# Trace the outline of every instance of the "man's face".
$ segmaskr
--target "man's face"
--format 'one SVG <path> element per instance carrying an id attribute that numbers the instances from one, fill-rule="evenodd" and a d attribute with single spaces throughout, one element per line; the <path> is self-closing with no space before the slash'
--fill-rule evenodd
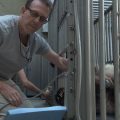
<path id="1" fill-rule="evenodd" d="M 23 8 L 21 14 L 21 24 L 22 28 L 21 26 L 23 33 L 24 31 L 27 35 L 28 34 L 32 33 L 36 31 L 46 22 L 50 11 L 48 7 L 43 3 L 38 0 L 34 0 L 31 4 L 29 8 Z"/>

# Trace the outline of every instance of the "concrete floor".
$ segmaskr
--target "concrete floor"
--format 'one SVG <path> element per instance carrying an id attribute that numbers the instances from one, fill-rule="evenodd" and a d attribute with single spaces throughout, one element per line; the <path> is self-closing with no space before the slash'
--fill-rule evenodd
<path id="1" fill-rule="evenodd" d="M 114 116 L 112 115 L 108 115 L 107 118 L 107 120 L 115 120 Z M 96 120 L 101 120 L 99 115 L 97 115 L 96 118 Z"/>

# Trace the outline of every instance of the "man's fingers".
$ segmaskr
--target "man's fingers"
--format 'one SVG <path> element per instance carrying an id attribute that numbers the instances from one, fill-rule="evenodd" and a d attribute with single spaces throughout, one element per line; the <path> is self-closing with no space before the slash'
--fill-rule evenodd
<path id="1" fill-rule="evenodd" d="M 16 93 L 12 95 L 12 103 L 13 105 L 18 106 L 21 104 L 22 104 L 22 99 L 20 94 L 16 92 Z"/>
<path id="2" fill-rule="evenodd" d="M 21 95 L 17 92 L 13 92 L 13 93 L 6 96 L 5 97 L 11 104 L 15 106 L 20 106 L 18 105 L 22 104 L 22 99 Z"/>
<path id="3" fill-rule="evenodd" d="M 9 98 L 9 100 L 8 100 L 11 104 L 15 106 L 19 106 L 22 102 L 21 100 L 13 97 L 14 98 Z"/>
<path id="4" fill-rule="evenodd" d="M 22 98 L 20 94 L 15 88 L 10 86 L 7 84 L 3 84 L 2 86 L 1 93 L 12 105 L 19 106 L 21 103 L 22 105 Z"/>

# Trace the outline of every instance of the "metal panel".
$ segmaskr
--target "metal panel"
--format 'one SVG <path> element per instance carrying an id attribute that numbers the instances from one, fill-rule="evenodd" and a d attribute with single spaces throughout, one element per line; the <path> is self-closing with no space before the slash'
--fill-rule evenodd
<path id="1" fill-rule="evenodd" d="M 41 89 L 43 89 L 47 86 L 48 82 L 48 65 L 50 65 L 46 59 L 39 55 L 34 55 L 33 59 L 32 57 L 32 62 L 25 67 L 26 74 L 29 80 L 31 81 L 37 86 Z M 30 91 L 26 90 L 26 95 L 28 96 L 32 96 L 36 94 Z M 45 37 L 41 32 L 41 30 L 39 30 L 38 33 L 45 38 L 46 38 L 47 41 L 47 37 Z"/>
<path id="2" fill-rule="evenodd" d="M 48 34 L 48 41 L 52 48 L 57 52 L 58 52 L 58 1 L 56 0 L 54 3 L 54 10 L 53 8 L 52 12 L 50 16 L 50 20 L 48 26 L 49 33 Z M 52 80 L 57 74 L 57 68 L 55 67 L 48 66 L 48 81 Z M 55 84 L 57 87 L 57 80 L 53 85 Z M 54 92 L 56 92 L 55 87 L 54 85 Z"/>
<path id="3" fill-rule="evenodd" d="M 71 63 L 70 70 L 73 70 L 74 64 L 73 66 L 74 62 L 72 51 L 71 49 L 73 48 L 74 44 L 70 45 L 71 42 L 74 41 L 74 32 L 73 9 L 73 1 L 69 0 L 62 0 L 64 1 L 59 0 L 59 1 L 56 0 L 55 3 L 54 9 L 50 19 L 50 24 L 52 24 L 49 27 L 50 33 L 51 33 L 49 37 L 51 39 L 57 38 L 57 47 L 58 52 L 60 52 L 64 50 L 67 46 L 70 46 L 66 51 L 65 54 L 66 52 L 65 56 L 67 56 L 70 60 L 70 65 Z M 72 103 L 75 103 L 74 98 L 74 79 L 74 75 L 67 78 L 69 79 L 66 81 L 64 81 L 64 78 L 60 79 L 59 78 L 58 87 L 65 86 L 65 92 L 66 90 L 65 97 L 65 105 L 67 106 L 68 110 L 68 115 L 67 117 L 72 119 L 74 116 L 75 112 L 74 108 L 74 104 Z M 56 14 L 56 10 L 58 12 L 57 17 L 56 15 L 55 20 L 53 15 Z M 54 27 L 56 31 L 52 32 L 51 29 L 53 30 L 53 27 Z M 53 26 L 51 26 L 57 24 L 57 28 Z M 58 6 L 58 9 L 56 9 L 56 6 Z M 58 75 L 60 72 L 61 71 L 58 71 Z M 55 43 L 53 46 L 55 47 Z M 51 41 L 52 40 L 48 41 L 51 42 Z M 57 33 L 57 37 L 56 35 Z M 70 52 L 71 50 L 71 54 Z M 62 79 L 62 83 L 61 81 Z M 57 3 L 58 2 L 58 5 Z"/>
<path id="4" fill-rule="evenodd" d="M 33 82 L 34 84 L 40 88 L 42 88 L 42 84 L 43 80 L 41 79 L 42 77 L 41 78 L 42 72 L 41 67 L 42 69 L 42 63 L 41 59 L 39 55 L 35 55 L 34 58 L 33 58 L 31 63 L 25 67 L 26 74 L 29 80 Z M 27 96 L 31 96 L 35 94 L 36 93 L 32 93 L 31 91 L 26 90 L 25 93 Z"/>

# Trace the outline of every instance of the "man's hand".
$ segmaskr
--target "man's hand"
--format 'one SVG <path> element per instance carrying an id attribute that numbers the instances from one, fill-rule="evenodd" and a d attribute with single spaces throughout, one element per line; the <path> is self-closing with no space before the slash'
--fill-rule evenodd
<path id="1" fill-rule="evenodd" d="M 45 98 L 46 101 L 49 105 L 53 105 L 53 96 L 52 91 L 47 89 L 42 95 L 41 97 Z"/>
<path id="2" fill-rule="evenodd" d="M 66 58 L 61 56 L 52 50 L 51 50 L 45 55 L 43 56 L 48 59 L 51 63 L 55 65 L 60 69 L 63 71 L 67 71 L 68 70 L 68 66 L 69 62 L 67 58 L 66 60 Z"/>
<path id="3" fill-rule="evenodd" d="M 22 98 L 19 92 L 13 87 L 5 83 L 1 82 L 0 83 L 0 92 L 12 105 L 17 106 L 21 105 L 22 103 Z"/>
<path id="4" fill-rule="evenodd" d="M 61 66 L 59 68 L 63 71 L 67 71 L 68 69 L 69 62 L 68 59 L 67 59 L 63 57 L 58 58 L 60 59 Z"/>

